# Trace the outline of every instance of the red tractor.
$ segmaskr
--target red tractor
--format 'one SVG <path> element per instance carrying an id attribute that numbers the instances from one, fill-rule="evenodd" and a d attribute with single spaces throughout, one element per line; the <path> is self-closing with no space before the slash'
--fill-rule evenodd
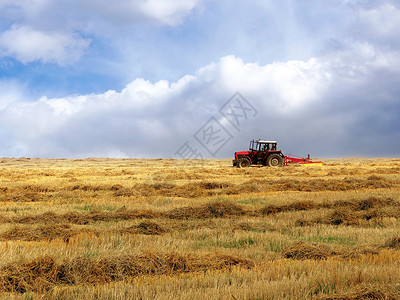
<path id="1" fill-rule="evenodd" d="M 261 165 L 273 167 L 282 167 L 285 163 L 285 157 L 281 151 L 277 149 L 277 141 L 258 140 L 254 140 L 250 142 L 249 151 L 245 151 L 235 152 L 235 158 L 232 165 L 241 168 L 249 167 L 251 165 Z"/>

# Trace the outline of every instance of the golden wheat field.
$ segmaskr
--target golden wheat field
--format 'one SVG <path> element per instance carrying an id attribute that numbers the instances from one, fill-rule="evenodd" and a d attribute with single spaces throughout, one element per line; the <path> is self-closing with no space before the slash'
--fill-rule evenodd
<path id="1" fill-rule="evenodd" d="M 55 160 L 21 158 L 0 160 L 0 292 L 4 299 L 327 299 L 400 299 L 400 159 L 350 159 L 324 160 L 323 166 L 304 167 L 290 166 L 281 168 L 255 167 L 240 169 L 231 166 L 231 160 L 113 159 Z"/>

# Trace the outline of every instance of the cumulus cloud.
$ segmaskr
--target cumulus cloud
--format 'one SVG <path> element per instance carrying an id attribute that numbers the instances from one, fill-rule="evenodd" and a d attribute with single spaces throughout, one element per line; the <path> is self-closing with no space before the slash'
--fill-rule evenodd
<path id="1" fill-rule="evenodd" d="M 379 80 L 379 74 L 394 73 L 392 69 L 370 68 L 355 82 L 352 72 L 361 66 L 340 65 L 337 61 L 333 63 L 319 58 L 306 61 L 291 61 L 262 65 L 255 63 L 246 63 L 234 56 L 227 56 L 216 62 L 202 68 L 194 75 L 188 75 L 175 82 L 161 81 L 154 83 L 141 79 L 136 79 L 119 92 L 111 90 L 101 94 L 93 94 L 53 99 L 42 98 L 34 102 L 17 102 L 0 111 L 1 127 L 10 138 L 8 149 L 1 149 L 2 153 L 11 153 L 16 156 L 65 157 L 108 156 L 139 157 L 171 157 L 185 141 L 189 140 L 207 157 L 207 151 L 193 139 L 193 135 L 210 117 L 214 117 L 225 125 L 234 138 L 218 153 L 217 157 L 230 157 L 233 151 L 247 146 L 248 137 L 278 139 L 286 152 L 302 154 L 313 151 L 314 155 L 327 156 L 335 154 L 352 155 L 369 155 L 373 143 L 382 142 L 387 148 L 383 154 L 389 155 L 399 150 L 396 145 L 385 142 L 399 137 L 399 133 L 391 128 L 399 125 L 399 106 L 396 96 L 399 88 L 388 90 L 384 80 Z M 235 91 L 239 91 L 258 110 L 258 116 L 245 122 L 239 131 L 225 122 L 218 110 Z M 376 116 L 377 108 L 386 114 Z M 380 130 L 373 129 L 378 121 Z"/>
<path id="2" fill-rule="evenodd" d="M 73 0 L 57 0 L 53 1 L 45 0 L 26 0 L 18 1 L 2 0 L 0 4 L 0 16 L 6 24 L 12 24 L 0 34 L 0 56 L 11 56 L 24 63 L 40 60 L 45 63 L 49 62 L 64 65 L 78 61 L 90 44 L 90 40 L 83 35 L 94 35 L 101 36 L 110 32 L 114 34 L 123 28 L 142 23 L 176 25 L 199 4 L 201 0 L 124 0 L 111 3 L 105 0 L 85 0 L 81 1 Z"/>
<path id="3" fill-rule="evenodd" d="M 26 63 L 39 60 L 45 63 L 56 63 L 63 65 L 77 61 L 82 54 L 88 47 L 90 43 L 89 39 L 84 39 L 75 34 L 59 32 L 49 32 L 39 31 L 26 26 L 13 26 L 11 28 L 0 35 L 0 55 L 14 57 L 23 63 Z"/>

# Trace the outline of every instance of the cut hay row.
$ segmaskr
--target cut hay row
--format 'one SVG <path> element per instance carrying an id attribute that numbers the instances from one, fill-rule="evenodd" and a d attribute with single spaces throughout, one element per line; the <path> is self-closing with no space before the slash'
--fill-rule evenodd
<path id="1" fill-rule="evenodd" d="M 364 286 L 358 287 L 351 291 L 345 293 L 332 295 L 327 296 L 327 295 L 321 296 L 317 299 L 322 300 L 359 300 L 363 299 L 378 300 L 396 300 L 400 299 L 400 288 L 394 288 L 389 286 L 381 285 L 379 286 Z"/>
<path id="2" fill-rule="evenodd" d="M 161 213 L 144 210 L 126 210 L 124 207 L 114 212 L 91 211 L 86 213 L 71 212 L 63 214 L 59 214 L 51 211 L 36 215 L 15 216 L 10 218 L 4 217 L 0 217 L 0 221 L 4 223 L 34 224 L 46 224 L 51 223 L 56 224 L 65 223 L 69 223 L 81 225 L 97 222 L 106 222 L 122 220 L 143 219 L 149 219 L 159 217 Z"/>
<path id="3" fill-rule="evenodd" d="M 13 292 L 24 293 L 28 291 L 42 292 L 48 290 L 57 285 L 67 285 L 96 284 L 129 279 L 141 275 L 173 275 L 179 273 L 183 273 L 204 272 L 212 270 L 228 270 L 234 266 L 245 268 L 249 268 L 254 267 L 254 263 L 249 260 L 233 256 L 221 254 L 193 254 L 147 252 L 142 254 L 121 256 L 112 258 L 91 259 L 86 257 L 79 257 L 67 260 L 63 262 L 57 262 L 55 258 L 51 257 L 42 257 L 29 262 L 14 263 L 0 268 L 0 291 L 5 292 Z"/>
<path id="4" fill-rule="evenodd" d="M 99 236 L 101 234 L 114 234 L 118 233 L 123 234 L 133 234 L 156 235 L 164 234 L 170 231 L 170 230 L 152 221 L 145 220 L 136 225 L 125 228 L 112 230 L 105 230 L 101 231 L 92 229 L 72 228 L 72 226 L 68 224 L 43 224 L 36 227 L 28 226 L 18 226 L 10 229 L 0 234 L 0 241 L 9 241 L 13 240 L 28 241 L 44 241 L 42 240 L 50 241 L 56 239 L 61 239 L 68 243 L 71 237 L 84 233 L 94 234 L 95 236 Z"/>
<path id="5" fill-rule="evenodd" d="M 36 227 L 20 226 L 13 228 L 0 234 L 0 241 L 50 241 L 56 239 L 60 239 L 67 243 L 73 237 L 83 233 L 86 236 L 91 234 L 98 237 L 106 235 L 125 234 L 160 235 L 168 232 L 172 234 L 174 229 L 167 228 L 149 220 L 145 220 L 136 225 L 124 228 L 99 230 L 84 228 L 74 228 L 70 225 L 66 224 L 61 224 L 55 225 L 51 224 L 47 225 L 40 225 Z M 391 238 L 381 245 L 355 246 L 338 246 L 334 247 L 323 243 L 314 243 L 299 241 L 283 249 L 281 254 L 284 258 L 299 259 L 325 259 L 329 257 L 336 256 L 344 258 L 354 258 L 364 254 L 376 254 L 382 249 L 387 249 L 400 250 L 400 237 L 396 236 Z M 241 230 L 247 230 L 242 225 L 234 227 Z"/>
<path id="6" fill-rule="evenodd" d="M 83 225 L 95 222 L 105 222 L 125 220 L 162 218 L 179 220 L 192 219 L 206 219 L 242 216 L 261 217 L 286 212 L 301 211 L 323 209 L 335 209 L 332 213 L 324 219 L 317 217 L 312 221 L 302 220 L 297 220 L 294 225 L 301 226 L 306 226 L 316 223 L 320 223 L 338 225 L 355 225 L 359 224 L 358 220 L 368 220 L 385 217 L 389 217 L 400 218 L 400 203 L 390 198 L 382 198 L 370 197 L 364 200 L 342 201 L 338 201 L 331 203 L 314 203 L 310 201 L 301 201 L 286 205 L 267 205 L 260 209 L 250 209 L 246 207 L 230 201 L 217 201 L 211 202 L 198 206 L 191 206 L 172 209 L 164 212 L 160 211 L 142 210 L 129 210 L 124 207 L 116 211 L 109 211 L 71 212 L 60 214 L 53 212 L 46 212 L 41 214 L 9 217 L 1 216 L 0 221 L 2 223 L 35 224 L 40 223 L 51 223 L 55 224 L 68 223 Z"/>
<path id="7" fill-rule="evenodd" d="M 367 254 L 378 254 L 380 249 L 383 248 L 378 246 L 354 247 L 350 247 L 345 249 L 340 249 L 338 250 L 323 244 L 317 243 L 312 243 L 298 242 L 286 248 L 282 252 L 282 256 L 286 258 L 298 260 L 311 259 L 319 260 L 323 259 L 327 259 L 329 257 L 354 258 Z"/>
<path id="8" fill-rule="evenodd" d="M 308 227 L 320 224 L 332 225 L 339 226 L 356 226 L 363 227 L 378 226 L 385 227 L 388 219 L 392 223 L 400 218 L 400 211 L 387 209 L 386 211 L 382 211 L 372 210 L 368 212 L 356 212 L 348 210 L 338 209 L 323 217 L 317 216 L 310 219 L 299 218 L 294 221 L 294 226 L 303 227 Z"/>
<path id="9" fill-rule="evenodd" d="M 59 262 L 53 257 L 45 256 L 26 262 L 17 262 L 0 267 L 0 292 L 23 293 L 30 291 L 42 293 L 49 290 L 58 285 L 90 285 L 130 279 L 139 276 L 175 275 L 183 273 L 207 272 L 217 270 L 229 270 L 234 266 L 247 269 L 254 268 L 257 264 L 250 260 L 235 256 L 216 253 L 197 254 L 193 253 L 184 254 L 175 252 L 154 252 L 149 251 L 139 254 L 95 259 L 81 256 Z M 306 260 L 324 260 L 330 257 L 354 258 L 364 254 L 378 254 L 380 248 L 362 248 L 338 251 L 321 244 L 300 242 L 286 248 L 281 254 L 285 259 Z M 330 299 L 342 299 L 340 298 L 326 298 Z"/>
<path id="10" fill-rule="evenodd" d="M 358 202 L 339 201 L 331 205 L 323 205 L 319 207 L 325 207 L 332 210 L 330 213 L 324 216 L 315 216 L 311 219 L 307 220 L 302 219 L 298 219 L 294 222 L 296 226 L 311 226 L 317 224 L 339 225 L 352 226 L 361 226 L 384 225 L 382 222 L 385 218 L 392 218 L 396 220 L 400 218 L 400 207 L 399 202 L 394 201 L 390 198 L 386 199 L 372 197 L 365 200 L 357 201 Z"/>
<path id="11" fill-rule="evenodd" d="M 175 209 L 165 212 L 145 210 L 127 210 L 126 208 L 122 208 L 116 211 L 109 211 L 105 212 L 101 211 L 92 211 L 84 213 L 72 212 L 62 214 L 58 214 L 54 212 L 47 212 L 36 215 L 17 216 L 9 218 L 2 216 L 0 218 L 0 222 L 5 223 L 34 224 L 41 223 L 52 223 L 56 224 L 63 223 L 69 223 L 82 225 L 97 222 L 106 222 L 122 220 L 142 219 L 145 218 L 150 219 L 163 217 L 170 219 L 202 219 L 217 218 L 244 215 L 253 215 L 253 211 L 249 210 L 246 210 L 241 206 L 232 202 L 224 201 L 226 202 L 218 201 L 195 207 L 184 207 Z"/>
<path id="12" fill-rule="evenodd" d="M 72 195 L 79 194 L 83 192 L 102 192 L 113 198 L 126 197 L 152 197 L 156 196 L 169 197 L 179 197 L 192 198 L 213 196 L 220 195 L 234 195 L 265 192 L 300 191 L 305 192 L 338 191 L 347 191 L 365 189 L 400 188 L 400 181 L 373 176 L 366 178 L 322 179 L 309 179 L 305 180 L 293 179 L 263 179 L 249 180 L 239 184 L 224 182 L 192 182 L 183 184 L 179 184 L 174 182 L 148 183 L 139 183 L 135 184 L 131 187 L 125 187 L 120 184 L 108 185 L 76 185 L 62 186 L 57 189 L 41 185 L 25 185 L 14 187 L 0 186 L 0 202 L 31 202 L 44 201 L 56 197 L 65 197 L 65 195 Z"/>
<path id="13" fill-rule="evenodd" d="M 310 259 L 314 259 L 319 260 L 334 256 L 344 258 L 355 258 L 361 255 L 368 254 L 378 254 L 381 249 L 387 249 L 400 250 L 400 237 L 393 237 L 386 242 L 382 245 L 368 246 L 360 246 L 350 247 L 338 249 L 334 249 L 330 246 L 324 244 L 318 243 L 307 243 L 302 241 L 294 243 L 294 244 L 284 249 L 281 254 L 284 258 L 299 260 Z"/>
<path id="14" fill-rule="evenodd" d="M 248 215 L 249 216 L 255 216 L 255 212 L 252 210 L 247 210 L 242 206 L 230 201 L 220 201 L 214 202 L 207 203 L 203 205 L 195 207 L 185 207 L 173 209 L 162 214 L 163 217 L 170 219 L 204 219 L 217 218 Z"/>
<path id="15" fill-rule="evenodd" d="M 46 240 L 61 239 L 67 243 L 71 237 L 81 233 L 87 232 L 85 233 L 91 232 L 95 234 L 99 234 L 93 230 L 83 229 L 72 229 L 71 225 L 65 224 L 51 224 L 49 225 L 40 225 L 36 228 L 28 227 L 15 227 L 0 234 L 0 241 L 9 241 L 13 240 L 30 241 L 39 241 Z"/>
<path id="16" fill-rule="evenodd" d="M 332 203 L 314 203 L 311 201 L 299 201 L 291 204 L 278 206 L 272 205 L 266 206 L 260 210 L 261 214 L 265 215 L 274 214 L 282 212 L 299 211 L 309 210 L 314 209 L 323 209 L 321 208 L 331 209 L 346 208 L 352 211 L 364 211 L 375 208 L 389 207 L 389 206 L 393 207 L 400 208 L 400 202 L 395 201 L 390 198 L 384 198 L 370 197 L 363 200 L 358 200 L 344 201 L 340 200 Z"/>

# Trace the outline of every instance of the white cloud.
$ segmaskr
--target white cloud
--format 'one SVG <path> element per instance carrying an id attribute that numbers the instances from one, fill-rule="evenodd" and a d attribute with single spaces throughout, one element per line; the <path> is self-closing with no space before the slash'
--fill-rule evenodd
<path id="1" fill-rule="evenodd" d="M 145 1 L 139 1 L 138 5 L 143 13 L 147 16 L 151 18 L 167 24 L 172 25 L 179 23 L 185 15 L 186 15 L 202 1 L 198 0 L 147 0 Z"/>
<path id="2" fill-rule="evenodd" d="M 0 123 L 4 134 L 9 137 L 8 146 L 1 149 L 0 155 L 55 157 L 118 156 L 152 157 L 173 156 L 178 147 L 187 140 L 193 139 L 192 135 L 212 116 L 221 119 L 218 110 L 235 91 L 240 91 L 258 111 L 258 117 L 248 122 L 238 131 L 231 127 L 226 128 L 235 136 L 234 142 L 223 149 L 219 155 L 229 157 L 232 151 L 247 144 L 248 139 L 260 137 L 277 139 L 283 143 L 284 150 L 301 154 L 312 151 L 316 154 L 331 155 L 335 153 L 354 154 L 345 151 L 367 151 L 365 145 L 378 136 L 387 135 L 398 136 L 396 132 L 386 130 L 394 126 L 400 116 L 395 113 L 397 102 L 393 100 L 398 91 L 388 91 L 384 81 L 375 76 L 374 70 L 370 68 L 358 81 L 353 81 L 342 75 L 353 71 L 348 64 L 340 65 L 338 61 L 332 63 L 321 58 L 307 61 L 292 61 L 261 65 L 257 63 L 246 63 L 234 56 L 227 56 L 216 62 L 202 68 L 194 75 L 186 76 L 176 82 L 161 81 L 153 83 L 137 78 L 120 92 L 111 91 L 101 94 L 93 94 L 53 99 L 42 98 L 34 102 L 16 102 L 0 109 Z M 379 124 L 384 132 L 374 132 L 367 120 L 375 121 L 380 116 Z M 349 142 L 355 149 L 346 149 Z M 383 99 L 379 92 L 386 92 Z M 378 110 L 387 113 L 376 114 Z M 311 140 L 319 140 L 312 145 Z"/>
<path id="3" fill-rule="evenodd" d="M 0 33 L 0 56 L 11 56 L 24 63 L 40 60 L 45 63 L 56 63 L 60 65 L 64 65 L 77 62 L 90 45 L 90 40 L 83 37 L 82 32 L 86 35 L 107 36 L 114 38 L 122 30 L 141 23 L 149 23 L 175 25 L 181 22 L 202 0 L 122 0 L 111 3 L 107 0 L 24 0 L 20 1 L 2 0 L 0 4 L 0 19 L 4 20 L 5 24 L 11 24 L 9 28 Z"/>
<path id="4" fill-rule="evenodd" d="M 45 32 L 36 30 L 26 26 L 13 26 L 12 28 L 4 32 L 0 36 L 0 54 L 3 56 L 10 56 L 14 57 L 23 63 L 26 63 L 38 60 L 47 63 L 55 63 L 63 65 L 77 61 L 85 50 L 89 47 L 90 41 L 82 38 L 74 34 L 59 32 Z"/>
<path id="5" fill-rule="evenodd" d="M 369 36 L 371 35 L 392 40 L 394 38 L 398 38 L 400 31 L 400 11 L 394 6 L 388 3 L 382 3 L 380 6 L 369 9 L 360 9 L 360 19 L 363 24 L 366 28 Z"/>
<path id="6" fill-rule="evenodd" d="M 234 90 L 240 88 L 241 92 L 250 95 L 264 93 L 268 98 L 268 95 L 273 95 L 273 100 L 268 105 L 280 105 L 275 109 L 290 111 L 316 99 L 321 90 L 329 81 L 329 74 L 324 74 L 323 65 L 315 59 L 311 59 L 308 61 L 299 61 L 277 62 L 263 66 L 256 63 L 250 63 L 246 64 L 240 59 L 233 56 L 228 56 L 221 59 L 220 63 L 212 65 L 200 70 L 200 74 L 206 78 L 212 74 L 217 78 L 213 78 L 215 85 L 225 87 L 226 90 Z"/>
<path id="7" fill-rule="evenodd" d="M 163 24 L 173 25 L 177 24 L 196 7 L 204 0 L 121 0 L 111 3 L 107 0 L 25 0 L 18 1 L 7 0 L 0 1 L 0 14 L 6 20 L 33 27 L 51 29 L 49 26 L 55 26 L 58 30 L 64 27 L 80 27 L 85 28 L 89 27 L 96 32 L 96 24 L 89 23 L 105 23 L 111 27 L 120 27 L 120 25 L 135 24 L 151 21 Z"/>
<path id="8" fill-rule="evenodd" d="M 0 111 L 6 108 L 12 104 L 23 100 L 24 99 L 23 90 L 24 89 L 21 85 L 16 82 L 12 80 L 0 80 Z M 1 69 L 1 64 L 0 67 Z"/>

